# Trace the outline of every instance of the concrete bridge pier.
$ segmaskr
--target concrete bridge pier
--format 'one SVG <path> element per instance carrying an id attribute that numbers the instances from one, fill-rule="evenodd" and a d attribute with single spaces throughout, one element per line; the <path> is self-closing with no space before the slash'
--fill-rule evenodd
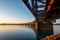
<path id="1" fill-rule="evenodd" d="M 37 36 L 37 38 L 35 39 L 39 40 L 40 40 L 40 39 L 53 34 L 53 23 L 49 22 L 44 23 L 42 22 L 36 22 L 35 24 L 35 28 Z"/>

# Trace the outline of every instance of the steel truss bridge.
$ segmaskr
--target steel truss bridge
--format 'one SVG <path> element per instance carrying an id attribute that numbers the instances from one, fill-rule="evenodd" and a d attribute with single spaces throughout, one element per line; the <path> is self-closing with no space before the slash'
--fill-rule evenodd
<path id="1" fill-rule="evenodd" d="M 36 23 L 35 22 L 36 30 L 38 30 L 36 31 L 37 32 L 37 35 L 38 37 L 37 37 L 37 40 L 41 39 L 42 37 L 45 37 L 50 35 L 53 34 L 53 22 L 56 22 L 56 19 L 59 19 L 60 18 L 60 5 L 59 4 L 60 4 L 60 0 L 22 0 L 24 4 L 27 6 L 28 9 L 30 10 L 33 15 L 36 18 Z M 39 35 L 41 35 L 40 37 Z M 26 10 L 27 11 L 27 10 Z M 37 31 L 38 31 L 38 32 Z"/>

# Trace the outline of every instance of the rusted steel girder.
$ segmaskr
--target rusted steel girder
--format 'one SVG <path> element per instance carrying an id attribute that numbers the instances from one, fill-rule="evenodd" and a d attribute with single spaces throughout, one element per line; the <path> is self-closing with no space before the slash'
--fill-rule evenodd
<path id="1" fill-rule="evenodd" d="M 37 21 L 41 21 L 39 20 L 42 19 L 42 18 L 44 14 L 45 13 L 41 13 L 45 10 L 41 10 L 41 8 L 44 8 L 45 7 L 45 3 L 47 3 L 42 1 L 43 0 L 30 0 L 32 1 L 27 0 L 23 0 L 24 3 L 27 7 L 32 13 L 36 19 Z M 39 4 L 40 4 L 40 5 L 39 6 Z M 39 9 L 39 8 L 40 8 L 40 9 Z"/>
<path id="2" fill-rule="evenodd" d="M 36 20 L 41 21 L 42 19 L 43 21 L 52 21 L 57 19 L 60 18 L 60 5 L 59 4 L 60 4 L 60 0 L 45 0 L 45 3 L 44 0 L 30 0 L 30 1 L 29 0 L 23 0 L 24 3 L 25 3 L 25 5 L 28 7 L 29 10 L 31 11 L 35 18 L 36 18 Z M 45 9 L 44 10 L 41 10 L 41 8 L 44 8 L 45 7 Z M 40 3 L 40 6 L 39 3 Z M 42 3 L 42 4 L 41 4 Z M 40 9 L 39 9 L 40 8 Z"/>
<path id="3" fill-rule="evenodd" d="M 60 5 L 60 0 L 47 0 L 46 3 L 45 11 L 46 10 L 48 10 L 48 12 L 46 16 L 46 18 L 53 19 L 51 20 L 55 20 L 59 18 L 60 18 L 60 7 L 59 3 Z"/>

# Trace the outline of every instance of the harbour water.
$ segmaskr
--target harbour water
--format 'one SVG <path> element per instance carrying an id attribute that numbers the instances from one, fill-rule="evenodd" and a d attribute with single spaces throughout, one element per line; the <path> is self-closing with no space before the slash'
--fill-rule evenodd
<path id="1" fill-rule="evenodd" d="M 53 25 L 54 34 L 60 33 L 60 25 Z"/>
<path id="2" fill-rule="evenodd" d="M 22 25 L 0 25 L 0 40 L 36 40 L 36 33 L 35 32 L 31 27 Z M 60 25 L 54 25 L 53 30 L 54 28 L 54 34 L 60 33 Z"/>

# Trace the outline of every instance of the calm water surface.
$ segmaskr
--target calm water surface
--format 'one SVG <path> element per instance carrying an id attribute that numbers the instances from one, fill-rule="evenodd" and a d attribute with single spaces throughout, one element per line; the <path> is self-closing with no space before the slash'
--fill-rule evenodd
<path id="1" fill-rule="evenodd" d="M 33 29 L 27 26 L 19 25 L 0 25 L 0 40 L 36 40 L 36 34 Z M 60 25 L 54 25 L 54 31 L 55 35 L 56 33 L 60 33 Z"/>
<path id="2" fill-rule="evenodd" d="M 17 25 L 0 25 L 0 40 L 35 40 L 36 39 L 36 35 L 34 31 L 32 29 L 25 26 Z"/>
<path id="3" fill-rule="evenodd" d="M 53 26 L 54 34 L 60 33 L 60 25 L 53 25 L 54 27 Z"/>

